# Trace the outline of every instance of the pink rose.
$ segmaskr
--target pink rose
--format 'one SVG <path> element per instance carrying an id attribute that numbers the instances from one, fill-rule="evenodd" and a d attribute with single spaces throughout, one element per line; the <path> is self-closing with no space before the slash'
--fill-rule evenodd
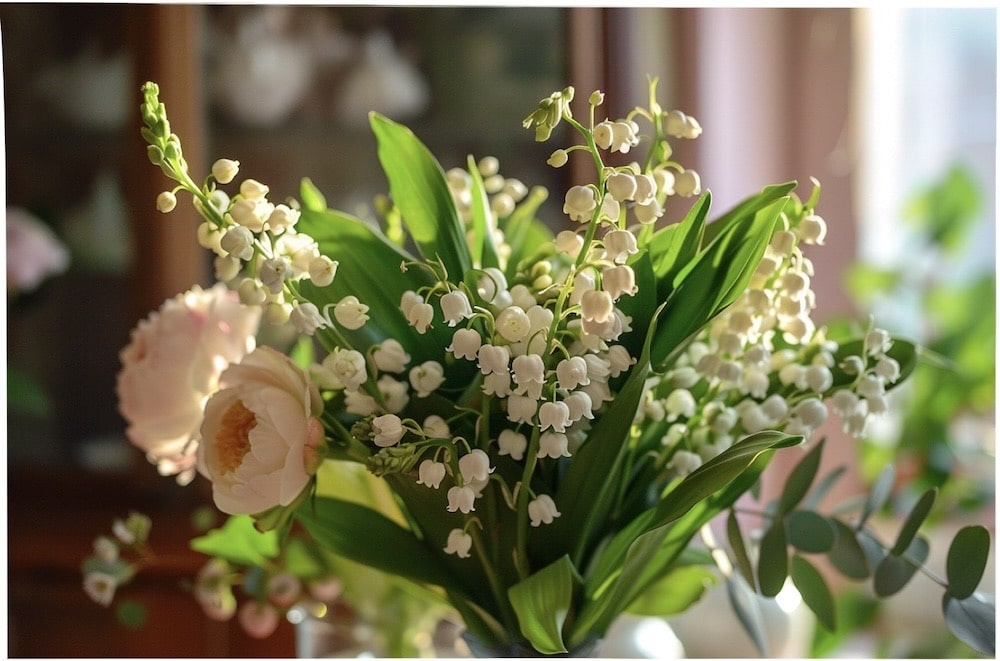
<path id="1" fill-rule="evenodd" d="M 29 292 L 37 288 L 43 280 L 50 276 L 60 274 L 68 268 L 70 259 L 69 253 L 65 246 L 45 224 L 22 208 L 7 208 L 6 221 L 6 268 L 8 292 Z"/>
<path id="2" fill-rule="evenodd" d="M 126 433 L 132 443 L 142 449 L 163 475 L 178 474 L 178 483 L 187 484 L 195 473 L 196 454 L 205 403 L 218 388 L 221 373 L 231 362 L 237 362 L 255 346 L 255 333 L 259 323 L 260 308 L 241 306 L 238 296 L 220 283 L 207 290 L 196 286 L 189 291 L 167 301 L 132 331 L 131 342 L 119 353 L 123 369 L 118 373 L 116 388 L 120 412 L 129 424 Z"/>
<path id="3" fill-rule="evenodd" d="M 238 364 L 231 365 L 222 375 L 224 386 L 210 398 L 205 408 L 198 464 L 200 471 L 212 481 L 215 505 L 227 514 L 258 514 L 274 507 L 290 505 L 309 484 L 320 462 L 318 449 L 324 438 L 323 426 L 315 416 L 322 412 L 323 403 L 318 389 L 286 355 L 266 346 L 252 351 Z"/>

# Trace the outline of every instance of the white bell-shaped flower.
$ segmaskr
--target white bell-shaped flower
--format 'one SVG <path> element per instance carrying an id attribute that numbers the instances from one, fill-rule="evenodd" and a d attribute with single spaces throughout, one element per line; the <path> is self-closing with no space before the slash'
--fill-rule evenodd
<path id="1" fill-rule="evenodd" d="M 289 320 L 293 325 L 297 331 L 306 335 L 313 335 L 317 329 L 324 327 L 326 325 L 326 321 L 314 304 L 309 302 L 304 302 L 293 306 L 289 314 Z"/>
<path id="2" fill-rule="evenodd" d="M 478 356 L 478 352 L 482 345 L 482 338 L 476 330 L 469 328 L 457 329 L 452 338 L 452 343 L 448 346 L 446 350 L 452 352 L 456 357 L 468 360 L 476 360 Z"/>
<path id="3" fill-rule="evenodd" d="M 418 467 L 418 478 L 417 483 L 437 490 L 446 474 L 446 467 L 444 463 L 430 460 L 423 460 Z"/>
<path id="4" fill-rule="evenodd" d="M 557 251 L 564 253 L 575 259 L 583 246 L 584 241 L 582 236 L 570 230 L 563 230 L 556 235 L 555 244 Z"/>
<path id="5" fill-rule="evenodd" d="M 459 322 L 469 318 L 473 315 L 473 311 L 467 295 L 462 290 L 454 290 L 443 295 L 440 300 L 443 317 L 446 322 L 450 327 L 454 327 Z"/>
<path id="6" fill-rule="evenodd" d="M 474 449 L 470 453 L 466 454 L 459 458 L 459 470 L 465 482 L 488 480 L 490 475 L 495 469 L 491 467 L 489 457 L 486 452 L 480 449 Z"/>
<path id="7" fill-rule="evenodd" d="M 537 527 L 543 524 L 548 524 L 552 523 L 554 519 L 561 516 L 553 500 L 550 496 L 543 494 L 528 502 L 528 511 L 531 527 Z"/>
<path id="8" fill-rule="evenodd" d="M 510 429 L 505 429 L 498 435 L 498 443 L 499 453 L 501 456 L 506 455 L 517 461 L 523 460 L 528 442 L 525 435 Z"/>
<path id="9" fill-rule="evenodd" d="M 443 384 L 445 379 L 443 367 L 436 361 L 427 361 L 413 368 L 409 372 L 409 382 L 416 392 L 417 397 L 426 397 L 436 390 Z"/>
<path id="10" fill-rule="evenodd" d="M 423 334 L 430 326 L 433 319 L 433 307 L 427 303 L 421 302 L 419 303 L 414 303 L 406 314 L 408 323 L 417 330 L 418 333 Z"/>
<path id="11" fill-rule="evenodd" d="M 341 326 L 350 330 L 357 330 L 364 326 L 369 318 L 367 314 L 369 307 L 362 303 L 354 295 L 348 295 L 341 299 L 334 307 L 334 317 Z"/>
<path id="12" fill-rule="evenodd" d="M 544 458 L 548 457 L 555 458 L 571 456 L 568 447 L 568 439 L 565 433 L 548 431 L 541 434 L 539 441 L 539 448 L 537 454 L 537 458 Z"/>
<path id="13" fill-rule="evenodd" d="M 570 394 L 563 400 L 569 411 L 569 420 L 574 423 L 583 418 L 590 420 L 594 419 L 593 408 L 593 403 L 591 397 L 584 390 L 579 390 Z"/>
<path id="14" fill-rule="evenodd" d="M 458 511 L 465 514 L 475 511 L 475 502 L 476 492 L 469 486 L 452 486 L 447 493 L 447 501 L 448 499 L 447 511 L 452 512 Z"/>
<path id="15" fill-rule="evenodd" d="M 484 376 L 482 389 L 484 394 L 501 398 L 508 397 L 512 392 L 512 385 L 511 376 L 509 372 L 505 370 L 504 371 L 491 373 Z"/>
<path id="16" fill-rule="evenodd" d="M 396 414 L 386 414 L 372 419 L 373 440 L 375 444 L 380 447 L 389 447 L 397 444 L 403 436 L 405 430 L 403 429 L 401 420 Z"/>
<path id="17" fill-rule="evenodd" d="M 626 230 L 615 229 L 608 232 L 604 235 L 603 240 L 606 258 L 618 264 L 624 264 L 631 255 L 638 253 L 637 242 L 634 234 Z"/>
<path id="18" fill-rule="evenodd" d="M 675 175 L 674 189 L 677 194 L 682 197 L 692 197 L 701 193 L 701 184 L 700 175 L 694 170 L 688 169 Z"/>
<path id="19" fill-rule="evenodd" d="M 559 362 L 556 367 L 556 374 L 559 387 L 568 390 L 575 390 L 578 386 L 588 384 L 590 381 L 587 372 L 587 362 L 580 356 L 573 356 Z"/>
<path id="20" fill-rule="evenodd" d="M 531 328 L 530 320 L 524 310 L 516 306 L 510 306 L 501 311 L 496 320 L 496 331 L 505 339 L 510 342 L 519 342 L 526 338 Z"/>
<path id="21" fill-rule="evenodd" d="M 627 295 L 631 296 L 638 292 L 638 287 L 635 281 L 635 274 L 633 269 L 627 265 L 616 265 L 602 270 L 602 289 L 610 294 L 611 298 L 616 301 L 623 295 Z"/>
<path id="22" fill-rule="evenodd" d="M 608 177 L 606 181 L 606 185 L 608 193 L 615 201 L 622 202 L 635 198 L 637 188 L 635 176 L 633 174 L 624 172 L 613 172 Z"/>
<path id="23" fill-rule="evenodd" d="M 571 424 L 570 417 L 570 410 L 566 403 L 562 401 L 546 402 L 542 403 L 538 410 L 539 424 L 539 429 L 543 431 L 551 429 L 557 432 L 565 432 L 568 425 Z"/>
<path id="24" fill-rule="evenodd" d="M 325 287 L 332 283 L 337 271 L 338 263 L 323 254 L 310 260 L 308 268 L 308 274 L 311 281 L 318 287 Z"/>
<path id="25" fill-rule="evenodd" d="M 471 535 L 459 528 L 455 528 L 450 531 L 448 536 L 446 545 L 444 548 L 445 553 L 457 555 L 460 558 L 469 558 L 473 541 Z"/>
<path id="26" fill-rule="evenodd" d="M 245 261 L 251 259 L 254 254 L 254 238 L 252 233 L 248 228 L 240 226 L 234 226 L 228 228 L 219 240 L 219 244 L 222 250 L 228 255 Z"/>
<path id="27" fill-rule="evenodd" d="M 598 290 L 585 291 L 580 300 L 580 304 L 581 308 L 580 313 L 582 318 L 587 321 L 593 321 L 598 323 L 602 323 L 610 319 L 613 313 L 614 303 L 613 299 L 609 292 Z"/>
<path id="28" fill-rule="evenodd" d="M 516 394 L 512 394 L 507 398 L 508 412 L 508 419 L 512 422 L 519 423 L 517 422 L 531 423 L 537 410 L 538 404 L 537 398 Z"/>
<path id="29" fill-rule="evenodd" d="M 702 458 L 699 454 L 685 450 L 677 450 L 667 464 L 667 468 L 674 470 L 678 474 L 684 476 L 689 474 L 700 467 L 703 462 Z"/>
<path id="30" fill-rule="evenodd" d="M 593 187 L 577 185 L 570 188 L 565 195 L 565 201 L 563 207 L 563 212 L 567 214 L 571 220 L 578 222 L 588 222 L 597 206 L 597 201 L 596 194 Z"/>
<path id="31" fill-rule="evenodd" d="M 372 352 L 372 358 L 377 368 L 381 371 L 385 372 L 400 373 L 405 369 L 411 358 L 400 343 L 396 340 L 392 338 L 387 338 Z"/>
<path id="32" fill-rule="evenodd" d="M 367 379 L 368 375 L 363 354 L 355 350 L 344 349 L 338 347 L 322 361 L 323 368 L 328 369 L 339 382 L 343 384 L 344 388 L 349 391 L 357 390 Z"/>
<path id="33" fill-rule="evenodd" d="M 510 354 L 509 349 L 505 346 L 499 346 L 488 344 L 483 344 L 479 349 L 477 353 L 478 363 L 480 369 L 484 375 L 488 375 L 498 372 L 507 372 L 510 361 Z"/>

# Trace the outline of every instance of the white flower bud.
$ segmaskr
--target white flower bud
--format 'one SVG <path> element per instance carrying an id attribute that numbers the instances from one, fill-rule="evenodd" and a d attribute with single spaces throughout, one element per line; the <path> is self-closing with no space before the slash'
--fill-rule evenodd
<path id="1" fill-rule="evenodd" d="M 429 415 L 424 421 L 421 427 L 423 432 L 430 438 L 451 438 L 451 430 L 447 423 L 441 416 L 435 415 Z"/>
<path id="2" fill-rule="evenodd" d="M 281 617 L 279 612 L 275 606 L 268 602 L 260 602 L 253 599 L 244 603 L 238 612 L 237 618 L 244 631 L 253 638 L 262 639 L 269 637 L 277 628 Z"/>
<path id="3" fill-rule="evenodd" d="M 261 265 L 258 274 L 261 283 L 273 294 L 277 294 L 281 292 L 283 288 L 285 280 L 290 276 L 291 265 L 288 259 L 284 257 L 278 257 L 270 259 L 264 260 Z"/>
<path id="4" fill-rule="evenodd" d="M 571 220 L 578 222 L 588 222 L 591 218 L 593 212 L 597 206 L 597 201 L 596 194 L 593 187 L 577 185 L 570 188 L 565 195 L 565 201 L 563 207 L 563 212 L 567 214 Z"/>
<path id="5" fill-rule="evenodd" d="M 234 257 L 217 255 L 213 261 L 215 277 L 221 282 L 227 282 L 236 278 L 239 274 L 243 263 L 238 259 Z"/>
<path id="6" fill-rule="evenodd" d="M 217 228 L 211 223 L 206 221 L 199 224 L 197 231 L 197 240 L 200 246 L 204 248 L 212 251 L 219 256 L 227 256 L 228 252 L 221 247 L 221 239 L 224 233 L 223 231 Z"/>
<path id="7" fill-rule="evenodd" d="M 827 226 L 823 218 L 815 214 L 810 214 L 804 217 L 796 229 L 801 240 L 807 244 L 823 245 L 827 231 Z"/>
<path id="8" fill-rule="evenodd" d="M 433 319 L 433 308 L 430 304 L 421 302 L 413 304 L 409 309 L 407 316 L 408 323 L 416 329 L 418 333 L 423 334 L 430 326 Z"/>
<path id="9" fill-rule="evenodd" d="M 796 245 L 796 237 L 794 233 L 790 231 L 785 230 L 775 232 L 771 239 L 770 247 L 776 254 L 784 256 L 789 256 Z"/>
<path id="10" fill-rule="evenodd" d="M 594 321 L 598 323 L 603 323 L 612 317 L 614 307 L 612 295 L 605 291 L 590 290 L 583 293 L 580 302 L 581 309 L 580 314 L 583 319 L 587 321 Z"/>
<path id="11" fill-rule="evenodd" d="M 234 202 L 229 212 L 229 217 L 237 224 L 245 227 L 256 233 L 263 232 L 265 219 L 259 212 L 260 210 L 256 201 L 244 198 Z"/>
<path id="12" fill-rule="evenodd" d="M 569 420 L 575 422 L 583 418 L 590 420 L 594 419 L 592 398 L 581 389 L 570 394 L 564 401 L 569 411 Z"/>
<path id="13" fill-rule="evenodd" d="M 856 391 L 861 397 L 868 398 L 883 396 L 885 392 L 884 387 L 884 383 L 882 379 L 876 375 L 868 374 L 861 379 L 856 386 Z"/>
<path id="14" fill-rule="evenodd" d="M 841 417 L 845 418 L 858 412 L 861 406 L 859 398 L 855 393 L 849 390 L 840 390 L 835 393 L 831 399 L 834 409 Z"/>
<path id="15" fill-rule="evenodd" d="M 668 196 L 675 194 L 674 186 L 675 182 L 675 176 L 673 172 L 665 167 L 661 167 L 653 170 L 653 175 L 658 191 Z"/>
<path id="16" fill-rule="evenodd" d="M 264 303 L 267 298 L 267 292 L 256 279 L 248 278 L 244 278 L 239 284 L 237 289 L 241 302 L 245 305 L 260 305 Z"/>
<path id="17" fill-rule="evenodd" d="M 563 149 L 554 150 L 547 160 L 547 164 L 555 168 L 559 168 L 565 165 L 568 161 L 568 153 Z"/>
<path id="18" fill-rule="evenodd" d="M 881 356 L 876 363 L 874 370 L 875 374 L 883 378 L 889 383 L 894 383 L 900 377 L 900 366 L 898 361 L 887 356 Z"/>
<path id="19" fill-rule="evenodd" d="M 171 212 L 176 207 L 177 201 L 176 195 L 170 191 L 163 191 L 156 197 L 156 207 L 158 211 L 165 214 Z"/>
<path id="20" fill-rule="evenodd" d="M 827 406 L 819 398 L 808 398 L 798 403 L 794 409 L 794 415 L 800 419 L 806 426 L 812 429 L 816 429 L 826 421 L 828 414 Z"/>
<path id="21" fill-rule="evenodd" d="M 223 158 L 215 161 L 211 168 L 211 173 L 218 183 L 223 185 L 231 183 L 235 178 L 238 173 L 240 165 L 238 161 Z"/>
<path id="22" fill-rule="evenodd" d="M 292 306 L 282 301 L 269 301 L 264 307 L 264 321 L 274 326 L 280 326 L 292 318 Z"/>
<path id="23" fill-rule="evenodd" d="M 874 356 L 881 356 L 891 348 L 892 344 L 891 338 L 887 331 L 875 328 L 869 331 L 866 335 L 864 341 L 864 345 L 866 354 Z"/>
<path id="24" fill-rule="evenodd" d="M 524 310 L 516 306 L 512 306 L 504 309 L 496 318 L 496 331 L 505 339 L 510 342 L 519 342 L 527 337 L 531 329 L 530 319 Z"/>
<path id="25" fill-rule="evenodd" d="M 686 418 L 693 416 L 696 409 L 696 402 L 692 394 L 687 389 L 674 389 L 667 397 L 665 403 L 665 408 L 668 414 L 668 421 L 675 421 L 678 417 L 682 416 Z"/>
<path id="26" fill-rule="evenodd" d="M 403 436 L 405 431 L 402 425 L 401 420 L 396 414 L 386 414 L 372 419 L 373 441 L 378 447 L 389 447 L 397 444 Z"/>
<path id="27" fill-rule="evenodd" d="M 615 229 L 610 231 L 605 234 L 602 241 L 604 246 L 606 258 L 618 264 L 623 264 L 627 260 L 629 256 L 638 253 L 637 242 L 634 234 L 626 230 Z"/>
<path id="28" fill-rule="evenodd" d="M 343 349 L 338 347 L 322 361 L 322 366 L 329 371 L 334 378 L 348 391 L 355 391 L 367 380 L 368 376 L 364 356 L 356 350 Z"/>
<path id="29" fill-rule="evenodd" d="M 353 295 L 348 295 L 341 299 L 334 307 L 334 316 L 338 323 L 345 328 L 351 330 L 357 330 L 364 326 L 369 318 L 367 312 L 369 309 L 367 305 L 363 304 Z"/>
<path id="30" fill-rule="evenodd" d="M 300 212 L 289 207 L 283 204 L 277 204 L 268 216 L 266 223 L 269 229 L 276 234 L 283 232 L 294 226 L 300 218 Z"/>
<path id="31" fill-rule="evenodd" d="M 593 275 L 588 271 L 581 271 L 575 276 L 572 290 L 570 296 L 570 303 L 573 305 L 579 305 L 583 296 L 586 292 L 595 290 L 596 286 L 596 281 Z"/>
<path id="32" fill-rule="evenodd" d="M 593 136 L 596 146 L 602 149 L 609 149 L 613 143 L 614 134 L 611 122 L 606 119 L 597 124 L 593 130 Z"/>
<path id="33" fill-rule="evenodd" d="M 625 154 L 629 152 L 631 148 L 639 143 L 639 139 L 637 133 L 637 125 L 633 122 L 627 120 L 611 122 L 612 138 L 612 143 L 611 148 L 612 152 L 616 151 Z"/>
<path id="34" fill-rule="evenodd" d="M 826 392 L 833 384 L 833 375 L 830 369 L 823 365 L 812 365 L 806 368 L 806 382 L 811 390 L 819 394 Z"/>
<path id="35" fill-rule="evenodd" d="M 648 225 L 656 222 L 663 214 L 664 210 L 657 200 L 653 199 L 646 204 L 638 204 L 633 208 L 633 212 L 638 222 L 644 225 Z"/>
<path id="36" fill-rule="evenodd" d="M 763 401 L 760 405 L 761 410 L 771 421 L 776 422 L 788 415 L 788 404 L 784 397 L 775 393 Z"/>

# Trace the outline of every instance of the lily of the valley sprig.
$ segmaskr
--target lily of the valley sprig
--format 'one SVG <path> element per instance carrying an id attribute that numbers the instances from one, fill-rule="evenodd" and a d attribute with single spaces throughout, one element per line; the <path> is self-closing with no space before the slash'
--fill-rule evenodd
<path id="1" fill-rule="evenodd" d="M 571 187 L 556 201 L 558 232 L 537 220 L 549 193 L 501 174 L 498 159 L 470 157 L 466 166 L 445 171 L 411 131 L 373 112 L 370 119 L 390 191 L 379 225 L 331 209 L 307 178 L 298 199 L 274 202 L 265 183 L 239 178 L 239 162 L 221 158 L 200 185 L 191 173 L 152 82 L 143 87 L 142 115 L 150 159 L 177 185 L 159 196 L 156 207 L 169 214 L 185 191 L 204 220 L 196 239 L 215 254 L 217 287 L 176 300 L 141 325 L 125 353 L 119 389 L 132 440 L 165 472 L 189 478 L 193 466 L 212 483 L 215 504 L 227 514 L 251 517 L 264 535 L 303 529 L 321 548 L 431 588 L 460 613 L 472 637 L 495 651 L 565 652 L 604 634 L 616 616 L 629 609 L 664 615 L 688 607 L 717 576 L 740 589 L 774 595 L 790 574 L 825 625 L 833 625 L 826 584 L 803 553 L 847 554 L 874 575 L 890 555 L 923 564 L 902 538 L 883 559 L 834 541 L 838 524 L 803 505 L 823 443 L 809 441 L 833 407 L 851 437 L 863 435 L 868 419 L 887 410 L 886 392 L 907 376 L 915 359 L 915 347 L 870 325 L 853 338 L 831 336 L 812 321 L 814 267 L 806 252 L 823 244 L 828 225 L 817 213 L 820 185 L 802 202 L 793 182 L 768 187 L 709 222 L 711 198 L 697 173 L 673 159 L 673 143 L 697 138 L 703 130 L 696 118 L 658 105 L 653 81 L 648 103 L 617 119 L 603 116 L 603 93 L 593 92 L 577 112 L 571 86 L 550 96 L 522 121 L 539 141 L 562 140 L 547 161 L 554 168 L 580 158 L 594 165 L 591 181 Z M 740 524 L 730 517 L 731 559 L 700 545 L 701 530 L 756 485 L 773 451 L 798 445 L 809 448 L 781 499 L 757 524 L 769 543 L 753 565 Z M 158 387 L 142 374 L 180 334 L 196 346 L 175 369 L 198 375 L 182 397 L 148 397 Z M 290 353 L 254 344 L 245 329 L 258 320 L 292 326 L 301 340 Z M 360 465 L 395 497 L 364 501 L 329 466 Z M 680 223 L 663 222 L 665 208 L 682 204 L 690 208 Z M 127 405 L 128 401 L 165 401 L 161 409 Z M 802 526 L 810 527 L 811 547 L 798 546 Z M 847 534 L 860 538 L 867 512 Z M 231 324 L 212 315 L 226 311 L 235 315 Z M 684 594 L 663 602 L 650 594 Z M 189 316 L 171 312 L 188 301 Z M 738 610 L 754 600 L 733 598 Z"/>

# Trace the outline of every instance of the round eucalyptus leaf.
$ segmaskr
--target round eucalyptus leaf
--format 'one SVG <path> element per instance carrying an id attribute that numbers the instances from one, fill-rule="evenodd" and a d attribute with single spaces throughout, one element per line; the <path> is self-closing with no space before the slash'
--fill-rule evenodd
<path id="1" fill-rule="evenodd" d="M 799 504 L 808 492 L 818 471 L 825 439 L 817 443 L 813 449 L 801 459 L 792 471 L 787 479 L 779 501 L 778 510 L 783 513 L 789 512 Z"/>
<path id="2" fill-rule="evenodd" d="M 895 480 L 895 467 L 890 464 L 883 469 L 874 482 L 866 500 L 861 518 L 856 526 L 860 529 L 870 516 L 883 507 L 890 497 Z"/>
<path id="3" fill-rule="evenodd" d="M 964 600 L 973 594 L 982 578 L 988 559 L 990 543 L 989 532 L 982 526 L 965 526 L 957 533 L 950 546 L 947 558 L 946 569 L 948 584 L 947 593 L 956 600 Z"/>
<path id="4" fill-rule="evenodd" d="M 879 597 L 888 597 L 902 590 L 926 560 L 929 554 L 929 545 L 924 537 L 916 537 L 904 554 L 887 554 L 877 566 L 873 580 L 873 588 Z"/>
<path id="5" fill-rule="evenodd" d="M 771 526 L 761 539 L 758 563 L 758 581 L 761 594 L 767 597 L 775 597 L 783 587 L 788 575 L 788 553 L 784 522 L 780 519 L 773 522 Z"/>
<path id="6" fill-rule="evenodd" d="M 739 571 L 750 585 L 751 589 L 756 589 L 752 565 L 735 512 L 731 509 L 727 521 L 727 537 L 734 556 L 734 562 Z"/>
<path id="7" fill-rule="evenodd" d="M 957 638 L 971 647 L 978 653 L 988 656 L 996 656 L 996 632 L 995 596 L 976 592 L 967 598 L 959 600 L 946 593 L 944 593 L 942 606 L 946 624 Z"/>
<path id="8" fill-rule="evenodd" d="M 871 574 L 868 557 L 854 530 L 842 522 L 836 519 L 830 520 L 836 531 L 834 546 L 830 551 L 828 556 L 831 563 L 840 573 L 849 578 L 859 580 L 867 579 Z"/>
<path id="9" fill-rule="evenodd" d="M 815 512 L 807 510 L 796 510 L 786 516 L 789 542 L 798 550 L 809 553 L 827 553 L 833 548 L 837 537 L 837 532 L 830 520 Z"/>
<path id="10" fill-rule="evenodd" d="M 765 629 L 763 613 L 758 595 L 743 578 L 741 574 L 735 572 L 727 582 L 727 590 L 730 602 L 733 609 L 745 630 L 751 638 L 762 658 L 770 657 Z"/>
<path id="11" fill-rule="evenodd" d="M 819 622 L 829 631 L 835 631 L 837 627 L 836 620 L 836 609 L 832 595 L 822 576 L 810 562 L 798 554 L 792 556 L 791 563 L 791 577 L 803 600 L 816 616 Z"/>
<path id="12" fill-rule="evenodd" d="M 930 489 L 921 496 L 917 503 L 911 510 L 903 524 L 891 552 L 895 555 L 900 555 L 908 548 L 931 509 L 936 498 L 937 489 Z"/>

